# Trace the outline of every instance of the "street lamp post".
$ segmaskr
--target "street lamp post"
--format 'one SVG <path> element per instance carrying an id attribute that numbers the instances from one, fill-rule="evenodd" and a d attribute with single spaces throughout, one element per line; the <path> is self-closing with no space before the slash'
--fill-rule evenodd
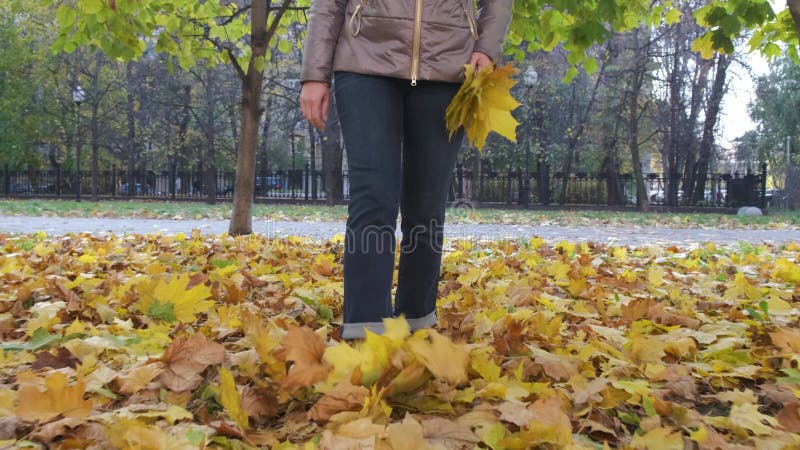
<path id="1" fill-rule="evenodd" d="M 530 203 L 530 162 L 531 138 L 529 134 L 526 147 L 525 164 L 525 173 L 523 183 L 524 207 L 527 209 Z M 527 100 L 529 102 L 531 101 L 530 94 L 538 79 L 538 75 L 534 68 L 530 66 L 528 66 L 523 75 L 523 82 L 526 88 Z M 532 112 L 532 107 L 530 104 L 528 109 L 529 117 Z"/>
<path id="2" fill-rule="evenodd" d="M 291 144 L 292 166 L 288 182 L 291 184 L 291 197 L 294 198 L 295 196 L 295 185 L 294 181 L 295 173 L 295 138 L 296 136 L 294 132 L 292 132 L 290 138 Z"/>
<path id="3" fill-rule="evenodd" d="M 76 202 L 81 202 L 81 181 L 80 166 L 81 158 L 82 140 L 80 136 L 80 107 L 86 98 L 85 92 L 80 85 L 76 85 L 72 93 L 76 114 L 76 173 L 75 171 Z"/>

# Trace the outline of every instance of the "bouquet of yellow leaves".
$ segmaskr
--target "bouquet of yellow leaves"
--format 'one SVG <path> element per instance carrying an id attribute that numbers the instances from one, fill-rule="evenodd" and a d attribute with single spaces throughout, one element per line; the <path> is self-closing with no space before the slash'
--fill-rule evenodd
<path id="1" fill-rule="evenodd" d="M 511 64 L 496 68 L 490 67 L 485 67 L 477 71 L 473 65 L 467 64 L 465 68 L 466 79 L 446 110 L 446 125 L 451 137 L 459 128 L 463 126 L 470 144 L 482 151 L 489 131 L 494 131 L 516 143 L 516 127 L 518 123 L 510 113 L 520 104 L 510 95 L 510 90 L 517 82 L 509 77 L 518 72 Z"/>

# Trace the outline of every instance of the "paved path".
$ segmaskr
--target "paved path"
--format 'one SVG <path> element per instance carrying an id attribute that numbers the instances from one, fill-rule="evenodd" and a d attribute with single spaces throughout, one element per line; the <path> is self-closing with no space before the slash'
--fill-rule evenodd
<path id="1" fill-rule="evenodd" d="M 486 224 L 448 224 L 445 230 L 445 237 L 490 240 L 538 236 L 549 242 L 566 241 L 590 241 L 631 245 L 646 245 L 651 244 L 689 246 L 705 242 L 728 244 L 743 241 L 753 243 L 771 242 L 776 243 L 800 241 L 800 230 L 784 230 L 680 229 L 630 226 L 564 226 L 546 225 L 542 226 Z M 189 233 L 196 227 L 203 233 L 216 234 L 226 232 L 230 223 L 226 220 L 180 220 L 160 219 L 68 218 L 10 216 L 0 216 L 0 232 L 13 233 L 27 233 L 42 230 L 51 235 L 82 232 L 125 234 L 158 232 L 169 234 L 180 232 Z M 317 221 L 301 222 L 262 220 L 253 220 L 253 231 L 271 237 L 282 237 L 290 235 L 297 235 L 320 239 L 325 239 L 344 232 L 344 222 L 321 222 Z"/>

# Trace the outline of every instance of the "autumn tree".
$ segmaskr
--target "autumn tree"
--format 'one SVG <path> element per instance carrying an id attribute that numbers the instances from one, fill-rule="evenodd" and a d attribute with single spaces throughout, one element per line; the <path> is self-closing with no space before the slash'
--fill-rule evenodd
<path id="1" fill-rule="evenodd" d="M 133 60 L 142 56 L 148 49 L 148 45 L 154 45 L 154 51 L 168 55 L 167 64 L 172 68 L 176 62 L 182 69 L 187 70 L 201 63 L 206 65 L 229 64 L 235 69 L 242 87 L 239 141 L 233 214 L 229 229 L 232 234 L 246 234 L 251 232 L 251 212 L 254 182 L 254 170 L 259 127 L 263 110 L 262 101 L 263 77 L 265 61 L 271 51 L 285 50 L 291 43 L 286 39 L 288 23 L 300 21 L 307 2 L 300 0 L 283 0 L 275 5 L 265 0 L 260 0 L 247 4 L 217 0 L 200 3 L 187 0 L 104 1 L 89 0 L 76 3 L 57 0 L 49 0 L 51 4 L 58 5 L 57 17 L 60 33 L 53 45 L 55 49 L 70 52 L 80 46 L 94 46 L 113 57 L 125 60 Z"/>

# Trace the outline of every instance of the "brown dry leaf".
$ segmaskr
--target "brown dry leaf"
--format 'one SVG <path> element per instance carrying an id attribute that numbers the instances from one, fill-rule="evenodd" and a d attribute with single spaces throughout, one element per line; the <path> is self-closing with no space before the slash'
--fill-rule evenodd
<path id="1" fill-rule="evenodd" d="M 536 416 L 532 411 L 528 409 L 528 404 L 514 401 L 506 401 L 495 407 L 495 408 L 500 414 L 500 420 L 517 425 L 517 426 L 522 427 L 528 424 Z"/>
<path id="2" fill-rule="evenodd" d="M 775 415 L 780 424 L 788 431 L 795 433 L 800 433 L 800 402 L 795 401 L 794 403 L 785 404 L 781 410 Z"/>
<path id="3" fill-rule="evenodd" d="M 131 394 L 140 390 L 146 386 L 167 368 L 165 363 L 158 361 L 136 367 L 131 368 L 116 378 L 116 382 L 118 387 L 118 392 L 125 394 Z"/>
<path id="4" fill-rule="evenodd" d="M 422 387 L 430 380 L 431 376 L 429 372 L 423 364 L 417 361 L 415 361 L 402 369 L 391 381 L 387 386 L 386 393 L 387 397 L 409 393 L 414 391 Z"/>
<path id="5" fill-rule="evenodd" d="M 30 435 L 30 438 L 35 441 L 49 444 L 56 440 L 57 438 L 64 437 L 73 429 L 86 422 L 82 419 L 71 417 L 65 417 L 45 424 Z"/>
<path id="6" fill-rule="evenodd" d="M 250 386 L 246 386 L 242 389 L 240 402 L 242 409 L 246 412 L 249 417 L 257 423 L 263 423 L 278 414 L 278 400 L 276 396 L 266 388 L 255 388 Z"/>
<path id="7" fill-rule="evenodd" d="M 54 354 L 49 351 L 43 351 L 36 354 L 36 360 L 32 363 L 31 368 L 37 370 L 48 367 L 54 369 L 58 369 L 68 367 L 74 369 L 81 362 L 69 350 L 63 347 L 60 347 L 56 349 Z"/>
<path id="8" fill-rule="evenodd" d="M 324 380 L 332 369 L 330 365 L 322 361 L 325 349 L 325 343 L 314 331 L 306 327 L 290 327 L 287 334 L 282 343 L 285 350 L 284 360 L 294 362 L 289 370 L 287 376 L 283 381 L 283 386 L 290 390 L 311 386 L 316 383 Z"/>
<path id="9" fill-rule="evenodd" d="M 414 417 L 407 413 L 401 423 L 393 423 L 388 426 L 386 431 L 387 435 L 386 439 L 391 449 L 396 450 L 404 450 L 408 449 L 423 450 L 432 449 L 428 442 L 424 438 L 422 426 Z"/>
<path id="10" fill-rule="evenodd" d="M 552 354 L 544 350 L 531 346 L 531 351 L 534 356 L 534 360 L 537 364 L 541 365 L 545 373 L 550 377 L 559 381 L 564 381 L 579 373 L 579 368 L 582 361 L 580 358 L 568 355 L 560 355 Z"/>
<path id="11" fill-rule="evenodd" d="M 655 300 L 651 298 L 645 300 L 643 299 L 635 300 L 622 307 L 622 323 L 628 325 L 639 319 L 645 317 L 650 309 L 655 304 Z"/>
<path id="12" fill-rule="evenodd" d="M 361 409 L 368 394 L 369 390 L 365 387 L 352 385 L 349 381 L 345 381 L 336 385 L 333 389 L 318 400 L 310 409 L 308 415 L 309 420 L 321 422 L 326 422 L 335 414 L 344 411 L 356 411 Z"/>
<path id="13" fill-rule="evenodd" d="M 377 436 L 373 435 L 357 438 L 339 435 L 330 430 L 324 430 L 319 444 L 319 450 L 360 450 L 375 449 Z"/>
<path id="14" fill-rule="evenodd" d="M 697 391 L 697 386 L 686 368 L 676 365 L 672 365 L 666 367 L 662 372 L 652 378 L 653 381 L 665 381 L 663 388 L 670 391 L 677 396 L 689 399 L 694 399 Z"/>
<path id="15" fill-rule="evenodd" d="M 550 444 L 563 447 L 569 444 L 572 440 L 572 428 L 569 416 L 563 411 L 561 401 L 556 398 L 540 399 L 528 406 L 528 409 L 533 413 L 533 417 L 525 427 L 520 431 L 520 436 L 528 445 L 537 444 Z"/>
<path id="16" fill-rule="evenodd" d="M 467 367 L 469 363 L 469 353 L 465 346 L 456 344 L 446 337 L 433 330 L 418 330 L 406 344 L 413 354 L 421 361 L 434 377 L 445 380 L 452 384 L 458 384 L 467 380 Z"/>
<path id="17" fill-rule="evenodd" d="M 84 382 L 78 379 L 72 387 L 68 385 L 68 376 L 60 372 L 52 372 L 44 378 L 44 391 L 40 390 L 36 384 L 30 383 L 21 384 L 18 391 L 18 403 L 16 411 L 17 415 L 26 420 L 38 420 L 42 422 L 48 421 L 60 415 L 67 417 L 82 419 L 88 417 L 93 408 L 92 400 L 83 398 L 86 392 L 86 387 Z"/>
<path id="18" fill-rule="evenodd" d="M 364 449 L 375 448 L 377 442 L 385 436 L 386 426 L 373 423 L 371 419 L 364 417 L 344 424 L 337 428 L 334 433 L 329 430 L 324 431 L 320 445 L 320 449 L 338 450 L 343 449 Z"/>
<path id="19" fill-rule="evenodd" d="M 22 431 L 25 427 L 24 421 L 17 417 L 13 415 L 5 417 L 0 417 L 0 440 L 4 441 L 7 440 L 15 440 L 18 434 L 18 430 Z"/>
<path id="20" fill-rule="evenodd" d="M 771 339 L 773 344 L 780 348 L 783 352 L 788 353 L 796 354 L 800 353 L 800 329 L 792 328 L 781 328 L 777 331 L 769 333 Z"/>
<path id="21" fill-rule="evenodd" d="M 581 405 L 589 403 L 591 401 L 602 401 L 602 396 L 598 395 L 606 389 L 610 381 L 609 378 L 601 377 L 590 381 L 579 389 L 575 389 L 572 395 L 574 403 L 577 405 Z"/>
<path id="22" fill-rule="evenodd" d="M 225 359 L 225 348 L 216 342 L 210 341 L 201 333 L 196 333 L 190 337 L 180 336 L 173 341 L 160 359 L 166 366 L 157 379 L 163 386 L 175 391 L 182 391 L 194 389 L 199 386 L 202 381 L 200 374 L 210 365 L 221 364 Z"/>
<path id="23" fill-rule="evenodd" d="M 466 448 L 474 448 L 481 440 L 471 429 L 469 426 L 463 423 L 439 417 L 423 418 L 421 422 L 424 437 L 426 441 L 434 447 L 438 449 L 458 450 Z"/>

